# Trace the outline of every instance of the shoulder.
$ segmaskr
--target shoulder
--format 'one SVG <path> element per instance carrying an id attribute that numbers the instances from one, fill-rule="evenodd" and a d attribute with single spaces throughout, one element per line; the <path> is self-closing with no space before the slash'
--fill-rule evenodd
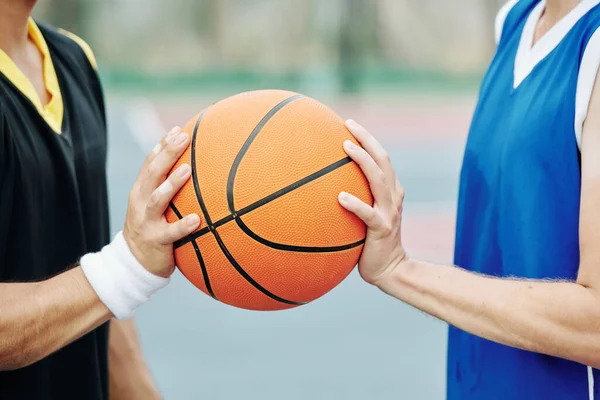
<path id="1" fill-rule="evenodd" d="M 507 17 L 512 8 L 517 4 L 518 0 L 509 0 L 501 7 L 496 15 L 495 22 L 494 30 L 495 40 L 496 45 L 498 45 L 502 36 L 503 28 Z"/>
<path id="2" fill-rule="evenodd" d="M 52 46 L 55 50 L 73 55 L 75 52 L 76 54 L 84 57 L 86 63 L 88 63 L 96 71 L 98 67 L 96 58 L 92 49 L 86 41 L 77 35 L 64 29 L 55 27 L 38 21 L 35 21 L 40 30 L 43 34 L 49 46 Z"/>
<path id="3" fill-rule="evenodd" d="M 50 50 L 55 68 L 63 73 L 65 77 L 65 86 L 71 85 L 78 88 L 78 93 L 82 94 L 88 100 L 95 104 L 98 113 L 100 113 L 105 120 L 104 111 L 104 102 L 102 86 L 95 56 L 90 46 L 79 36 L 63 29 L 35 21 L 43 35 Z"/>
<path id="4" fill-rule="evenodd" d="M 83 39 L 71 32 L 65 30 L 59 27 L 58 32 L 74 41 L 83 51 L 94 69 L 97 69 L 97 62 L 94 54 L 90 46 Z"/>
<path id="5" fill-rule="evenodd" d="M 539 7 L 543 8 L 545 3 L 544 0 L 504 0 L 505 2 L 496 15 L 495 24 L 495 36 L 496 44 L 499 45 L 505 36 L 509 36 L 520 29 L 523 25 L 532 11 Z"/>
<path id="6" fill-rule="evenodd" d="M 62 29 L 35 22 L 42 33 L 52 56 L 52 60 L 55 68 L 63 78 L 64 90 L 68 90 L 71 95 L 67 97 L 63 96 L 63 100 L 67 99 L 64 106 L 81 108 L 82 102 L 89 104 L 93 113 L 99 118 L 106 129 L 106 115 L 103 89 L 95 57 L 89 45 L 78 36 Z"/>
<path id="7" fill-rule="evenodd" d="M 596 27 L 586 44 L 580 64 L 577 81 L 576 102 L 575 132 L 578 145 L 581 146 L 581 138 L 584 125 L 589 113 L 589 109 L 593 107 L 595 112 L 600 113 L 600 105 L 598 100 L 590 104 L 593 95 L 596 97 L 600 96 L 600 89 L 597 88 L 598 72 L 600 68 L 600 27 Z"/>

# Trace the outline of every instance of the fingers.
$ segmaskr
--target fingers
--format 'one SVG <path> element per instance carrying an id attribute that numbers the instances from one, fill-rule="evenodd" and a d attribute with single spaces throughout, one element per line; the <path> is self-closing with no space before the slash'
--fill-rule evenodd
<path id="1" fill-rule="evenodd" d="M 394 205 L 397 211 L 402 211 L 404 197 L 405 195 L 404 189 L 398 180 L 396 180 L 394 193 L 393 200 Z"/>
<path id="2" fill-rule="evenodd" d="M 162 183 L 169 172 L 190 144 L 190 135 L 183 131 L 166 137 L 160 149 L 156 148 L 157 153 L 146 166 L 140 175 L 140 191 L 143 196 L 148 196 Z"/>
<path id="3" fill-rule="evenodd" d="M 142 168 L 143 172 L 150 163 L 162 150 L 166 145 L 166 140 L 172 136 L 180 132 L 181 128 L 177 126 L 169 131 L 159 142 L 147 156 L 144 162 Z"/>
<path id="4" fill-rule="evenodd" d="M 394 172 L 389 155 L 380 143 L 363 127 L 351 119 L 345 122 L 348 129 L 366 151 L 373 159 L 384 173 L 386 181 L 392 186 L 396 180 L 395 172 Z"/>
<path id="5" fill-rule="evenodd" d="M 146 211 L 147 216 L 152 219 L 158 219 L 163 215 L 169 203 L 175 195 L 188 180 L 191 174 L 191 167 L 187 164 L 183 164 L 174 171 L 168 178 L 154 190 L 147 204 Z"/>
<path id="6" fill-rule="evenodd" d="M 365 223 L 369 229 L 377 231 L 383 226 L 383 219 L 374 208 L 364 202 L 353 195 L 345 192 L 341 192 L 338 197 L 338 200 L 344 208 L 353 213 Z"/>
<path id="7" fill-rule="evenodd" d="M 347 154 L 359 165 L 369 182 L 370 187 L 376 202 L 384 206 L 389 206 L 392 202 L 392 194 L 390 189 L 387 185 L 383 171 L 381 169 L 369 154 L 362 148 L 348 140 L 344 142 L 344 148 Z"/>
<path id="8" fill-rule="evenodd" d="M 200 223 L 200 217 L 196 214 L 189 214 L 184 218 L 180 220 L 173 223 L 168 224 L 163 230 L 162 228 L 160 235 L 161 235 L 160 239 L 163 244 L 171 244 L 181 239 L 195 231 L 198 227 Z"/>

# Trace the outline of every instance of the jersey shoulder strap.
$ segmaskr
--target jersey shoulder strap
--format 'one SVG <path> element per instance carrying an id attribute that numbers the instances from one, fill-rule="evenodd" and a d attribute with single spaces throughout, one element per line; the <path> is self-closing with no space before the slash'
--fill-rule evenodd
<path id="1" fill-rule="evenodd" d="M 35 22 L 42 33 L 48 44 L 59 56 L 69 58 L 71 62 L 75 62 L 79 65 L 89 65 L 93 70 L 97 70 L 97 62 L 94 54 L 90 46 L 85 41 L 75 34 L 60 28 L 58 28 L 36 20 Z"/>
<path id="2" fill-rule="evenodd" d="M 580 22 L 583 24 L 583 34 L 584 38 L 581 47 L 581 51 L 577 82 L 575 105 L 575 123 L 574 128 L 578 146 L 580 149 L 583 126 L 588 114 L 590 101 L 600 66 L 600 3 L 590 10 L 586 16 L 585 20 Z"/>
<path id="3" fill-rule="evenodd" d="M 520 25 L 524 22 L 531 11 L 541 0 L 509 0 L 500 9 L 496 16 L 494 29 L 496 45 L 500 45 L 517 30 Z"/>
<path id="4" fill-rule="evenodd" d="M 61 28 L 58 28 L 58 32 L 68 37 L 77 43 L 84 52 L 93 68 L 97 70 L 98 66 L 97 67 L 97 62 L 94 54 L 90 46 L 83 39 L 71 32 L 65 30 Z"/>
<path id="5" fill-rule="evenodd" d="M 98 72 L 96 59 L 90 46 L 82 39 L 78 36 L 62 29 L 58 28 L 36 21 L 40 30 L 44 36 L 52 55 L 56 68 L 60 68 L 73 77 L 72 84 L 77 84 L 88 99 L 95 103 L 97 110 L 101 115 L 106 126 L 106 118 L 103 91 Z"/>

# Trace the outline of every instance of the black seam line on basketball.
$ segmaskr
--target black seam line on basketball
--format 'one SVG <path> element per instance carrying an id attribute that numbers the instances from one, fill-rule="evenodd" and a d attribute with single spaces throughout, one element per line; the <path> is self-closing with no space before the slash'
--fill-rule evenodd
<path id="1" fill-rule="evenodd" d="M 269 247 L 281 250 L 300 252 L 330 252 L 341 251 L 356 247 L 364 243 L 364 240 L 349 244 L 338 246 L 319 247 L 309 246 L 296 246 L 272 242 L 259 236 L 248 227 L 240 218 L 242 214 L 235 211 L 234 190 L 234 183 L 240 163 L 246 154 L 251 144 L 271 118 L 279 111 L 288 104 L 296 100 L 305 97 L 301 95 L 294 95 L 284 100 L 271 109 L 258 124 L 246 140 L 236 157 L 231 168 L 228 178 L 227 187 L 227 199 L 229 209 L 239 227 L 249 236 L 255 240 Z M 327 168 L 318 172 L 323 174 L 323 175 L 331 171 Z M 298 182 L 302 186 L 302 180 Z M 334 166 L 332 170 L 338 167 Z M 268 202 L 270 200 L 264 199 Z M 320 177 L 318 176 L 312 179 Z"/>
<path id="2" fill-rule="evenodd" d="M 267 204 L 276 199 L 317 179 L 353 161 L 350 157 L 346 157 L 314 173 L 291 184 L 286 187 L 275 192 L 239 210 L 233 214 L 231 214 L 217 221 L 212 225 L 216 228 L 219 227 L 262 206 Z M 209 232 L 208 226 L 182 239 L 176 243 L 176 247 L 179 247 L 194 239 L 200 237 Z"/>
<path id="3" fill-rule="evenodd" d="M 200 265 L 204 280 L 205 286 L 210 296 L 217 300 L 210 283 L 208 272 L 199 248 L 194 238 L 191 241 L 198 261 Z M 196 173 L 196 163 L 194 162 L 195 150 L 195 142 L 192 138 L 192 145 L 190 161 L 192 168 L 192 174 L 195 175 Z M 195 138 L 196 132 L 200 122 L 206 112 L 206 109 L 198 118 L 195 124 L 193 138 Z M 196 183 L 194 180 L 194 187 L 196 192 L 196 196 L 199 197 L 199 188 L 196 187 Z M 208 214 L 205 210 L 203 203 L 201 203 L 202 211 L 206 218 Z"/>
<path id="4" fill-rule="evenodd" d="M 212 289 L 205 264 L 202 256 L 198 246 L 195 240 L 191 239 L 192 244 L 197 258 L 199 262 L 202 272 L 206 288 L 209 293 L 213 298 L 217 300 L 217 299 Z M 170 202 L 169 206 L 179 219 L 183 219 L 183 216 L 172 202 Z"/>
<path id="5" fill-rule="evenodd" d="M 210 232 L 210 228 L 207 226 L 203 228 L 186 236 L 178 241 L 174 242 L 174 248 L 176 249 Z M 219 221 L 215 224 L 215 227 L 221 225 L 216 225 L 220 222 Z"/>
<path id="6" fill-rule="evenodd" d="M 272 293 L 263 287 L 257 282 L 241 267 L 230 253 L 213 225 L 202 197 L 198 177 L 194 160 L 196 153 L 196 141 L 199 125 L 204 113 L 202 113 L 196 122 L 192 136 L 191 151 L 192 163 L 192 176 L 195 193 L 203 215 L 210 230 L 213 234 L 221 250 L 226 257 L 239 274 L 241 275 L 258 290 L 267 296 L 282 303 L 293 305 L 301 305 L 306 303 L 287 300 Z M 195 239 L 191 241 L 195 244 Z"/>
<path id="7" fill-rule="evenodd" d="M 288 104 L 296 100 L 305 97 L 302 95 L 294 95 L 282 101 L 271 109 L 261 120 L 253 130 L 244 143 L 237 155 L 230 170 L 227 183 L 227 196 L 228 206 L 231 213 L 235 215 L 235 209 L 233 193 L 233 187 L 238 168 L 243 158 L 244 157 L 253 141 L 268 122 L 274 115 Z"/>
<path id="8" fill-rule="evenodd" d="M 207 269 L 200 251 L 198 245 L 194 239 L 191 242 L 200 265 L 204 280 L 205 286 L 210 296 L 216 300 L 218 300 L 211 286 L 209 277 Z"/>
<path id="9" fill-rule="evenodd" d="M 175 203 L 170 202 L 169 206 L 173 212 L 174 212 L 178 219 L 183 219 L 183 217 L 181 213 L 179 211 L 174 204 Z"/>
<path id="10" fill-rule="evenodd" d="M 280 250 L 295 252 L 316 253 L 337 252 L 347 250 L 359 246 L 364 243 L 364 239 L 358 241 L 353 243 L 335 246 L 325 246 L 321 247 L 315 246 L 304 246 L 292 245 L 274 242 L 263 238 L 254 232 L 244 223 L 239 215 L 235 220 L 238 226 L 250 237 L 260 243 L 268 247 Z M 351 161 L 348 157 L 340 161 L 346 161 L 338 167 L 334 166 L 340 162 L 335 163 L 331 169 L 326 167 L 325 169 L 318 172 L 322 176 Z M 232 192 L 230 197 L 233 197 Z M 230 194 L 228 191 L 228 198 Z"/>
<path id="11" fill-rule="evenodd" d="M 235 220 L 239 227 L 250 237 L 260 243 L 271 248 L 292 252 L 317 253 L 322 253 L 337 252 L 351 249 L 360 246 L 365 242 L 365 238 L 356 242 L 344 245 L 324 247 L 304 246 L 299 246 L 283 244 L 270 241 L 261 237 L 251 230 L 240 218 Z"/>
<path id="12" fill-rule="evenodd" d="M 278 296 L 272 293 L 266 289 L 262 286 L 256 281 L 239 265 L 233 256 L 228 250 L 217 231 L 215 230 L 212 232 L 219 246 L 228 260 L 241 275 L 258 290 L 267 296 L 279 302 L 292 305 L 300 305 L 307 304 L 304 302 L 297 302 L 285 299 Z"/>
<path id="13" fill-rule="evenodd" d="M 206 112 L 206 109 L 198 118 L 195 124 L 192 136 L 191 151 L 191 158 L 192 176 L 193 184 L 197 200 L 198 200 L 203 216 L 209 228 L 212 224 L 210 217 L 201 195 L 198 179 L 197 178 L 196 163 L 194 159 L 196 154 L 196 138 L 199 125 L 203 117 Z"/>

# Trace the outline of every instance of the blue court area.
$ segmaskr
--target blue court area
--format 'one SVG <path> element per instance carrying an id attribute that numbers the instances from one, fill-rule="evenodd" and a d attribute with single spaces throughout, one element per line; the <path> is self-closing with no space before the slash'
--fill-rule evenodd
<path id="1" fill-rule="evenodd" d="M 172 283 L 149 303 L 137 311 L 136 318 L 147 360 L 162 392 L 166 399 L 211 399 L 310 400 L 443 399 L 445 391 L 446 325 L 387 296 L 362 281 L 355 270 L 340 286 L 314 303 L 289 311 L 266 313 L 239 310 L 214 301 L 191 285 L 179 272 L 175 273 Z M 423 144 L 405 147 L 401 143 L 387 148 L 407 193 L 406 214 L 444 206 L 451 208 L 456 196 L 462 146 Z M 109 176 L 113 233 L 122 227 L 129 189 L 134 181 L 145 155 L 125 121 L 124 108 L 114 102 L 109 109 L 110 125 Z M 435 225 L 422 228 L 436 230 Z"/>

